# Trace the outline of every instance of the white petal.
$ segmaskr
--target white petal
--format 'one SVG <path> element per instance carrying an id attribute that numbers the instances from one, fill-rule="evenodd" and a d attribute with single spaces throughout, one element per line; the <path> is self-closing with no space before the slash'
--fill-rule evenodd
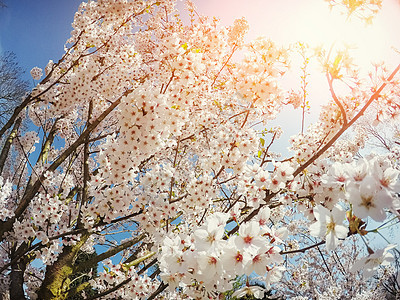
<path id="1" fill-rule="evenodd" d="M 333 232 L 332 232 L 326 236 L 326 247 L 327 251 L 330 251 L 335 249 L 337 245 L 337 240 Z"/>
<path id="2" fill-rule="evenodd" d="M 310 234 L 313 236 L 318 237 L 322 237 L 325 235 L 326 231 L 326 223 L 322 223 L 318 221 L 310 225 L 309 230 L 310 228 Z"/>
<path id="3" fill-rule="evenodd" d="M 334 231 L 337 238 L 342 239 L 346 238 L 348 234 L 348 230 L 349 231 L 347 227 L 343 225 L 336 225 Z"/>

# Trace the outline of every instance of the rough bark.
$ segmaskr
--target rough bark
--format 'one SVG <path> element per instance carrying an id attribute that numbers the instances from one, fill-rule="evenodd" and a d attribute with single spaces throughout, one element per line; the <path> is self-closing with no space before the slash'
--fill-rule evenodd
<path id="1" fill-rule="evenodd" d="M 21 300 L 26 299 L 25 296 L 23 287 L 24 281 L 24 274 L 26 267 L 25 263 L 23 261 L 19 261 L 14 264 L 11 265 L 10 280 L 10 290 L 9 288 L 10 296 L 10 300 Z"/>
<path id="2" fill-rule="evenodd" d="M 46 274 L 38 293 L 38 299 L 44 299 L 49 300 L 54 299 L 61 300 L 67 297 L 67 291 L 69 287 L 69 278 L 73 273 L 73 263 L 78 253 L 78 252 L 90 236 L 90 233 L 86 232 L 87 233 L 82 234 L 79 241 L 75 245 L 71 246 L 65 246 L 62 252 L 54 264 L 47 266 L 46 270 Z"/>

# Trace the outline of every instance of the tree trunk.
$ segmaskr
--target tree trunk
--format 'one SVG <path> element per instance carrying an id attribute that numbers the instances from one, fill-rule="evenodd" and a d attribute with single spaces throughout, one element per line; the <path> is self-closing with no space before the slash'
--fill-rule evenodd
<path id="1" fill-rule="evenodd" d="M 10 300 L 21 300 L 26 299 L 25 296 L 23 288 L 24 280 L 24 274 L 26 267 L 25 263 L 20 261 L 13 264 L 11 265 L 10 280 L 10 290 L 9 288 L 10 296 Z"/>
<path id="2" fill-rule="evenodd" d="M 44 299 L 48 300 L 53 299 L 61 300 L 66 298 L 67 294 L 66 292 L 69 287 L 69 277 L 73 272 L 73 263 L 80 249 L 84 244 L 87 240 L 90 235 L 91 234 L 85 233 L 81 235 L 79 242 L 72 246 L 64 246 L 62 253 L 58 257 L 57 261 L 52 265 L 48 265 L 46 269 L 46 274 L 38 293 L 38 299 Z"/>

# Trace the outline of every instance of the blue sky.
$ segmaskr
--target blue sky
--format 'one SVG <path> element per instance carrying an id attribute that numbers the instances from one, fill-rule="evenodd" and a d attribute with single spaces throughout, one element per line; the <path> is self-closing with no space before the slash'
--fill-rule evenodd
<path id="1" fill-rule="evenodd" d="M 56 61 L 62 56 L 64 43 L 68 38 L 72 29 L 71 24 L 73 21 L 74 14 L 82 1 L 78 0 L 2 0 L 8 6 L 5 8 L 0 8 L 0 53 L 6 51 L 10 51 L 14 52 L 21 67 L 26 70 L 25 79 L 30 79 L 29 71 L 35 66 L 44 67 L 47 63 L 49 59 Z"/>

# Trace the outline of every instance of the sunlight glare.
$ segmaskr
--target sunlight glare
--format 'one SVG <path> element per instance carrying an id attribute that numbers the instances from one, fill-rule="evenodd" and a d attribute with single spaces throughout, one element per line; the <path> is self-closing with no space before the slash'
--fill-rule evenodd
<path id="1" fill-rule="evenodd" d="M 336 47 L 341 48 L 347 45 L 351 48 L 355 58 L 354 62 L 361 67 L 370 67 L 370 62 L 379 62 L 385 59 L 387 52 L 390 48 L 388 40 L 390 44 L 390 38 L 385 30 L 385 25 L 382 18 L 375 17 L 372 25 L 366 25 L 365 22 L 355 17 L 347 18 L 347 16 L 340 13 L 336 8 L 329 10 L 326 3 L 322 1 L 318 3 L 312 1 L 312 5 L 302 5 L 298 14 L 297 23 L 293 35 L 300 41 L 306 42 L 312 47 L 322 46 L 327 50 L 333 45 Z"/>

